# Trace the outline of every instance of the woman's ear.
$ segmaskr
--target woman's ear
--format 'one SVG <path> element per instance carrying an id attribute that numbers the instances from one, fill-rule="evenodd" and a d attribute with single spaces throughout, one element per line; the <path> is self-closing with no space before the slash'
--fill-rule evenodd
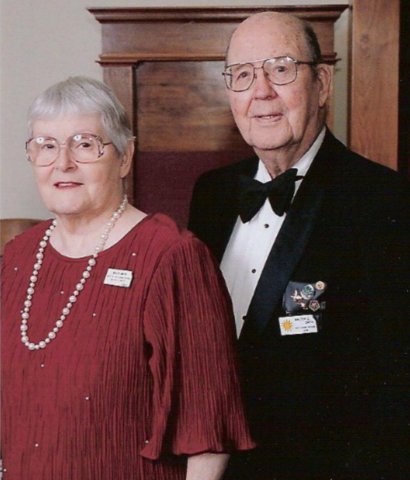
<path id="1" fill-rule="evenodd" d="M 134 143 L 134 138 L 132 138 L 128 143 L 125 153 L 122 155 L 121 160 L 120 172 L 121 178 L 125 178 L 128 174 L 131 168 L 133 157 L 134 152 L 135 148 Z"/>
<path id="2" fill-rule="evenodd" d="M 317 75 L 317 79 L 320 85 L 319 96 L 319 106 L 324 107 L 331 93 L 332 83 L 332 79 L 333 75 L 332 70 L 330 66 L 326 64 L 320 64 L 316 67 Z"/>

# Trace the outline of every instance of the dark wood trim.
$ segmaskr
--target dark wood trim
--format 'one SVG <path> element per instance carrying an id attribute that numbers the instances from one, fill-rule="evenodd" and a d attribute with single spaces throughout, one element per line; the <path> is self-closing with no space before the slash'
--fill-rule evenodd
<path id="1" fill-rule="evenodd" d="M 270 5 L 246 8 L 232 6 L 218 7 L 197 7 L 181 8 L 177 7 L 167 8 L 158 8 L 152 7 L 142 8 L 89 8 L 88 11 L 94 15 L 97 21 L 101 23 L 128 22 L 163 22 L 163 21 L 180 23 L 190 21 L 227 22 L 231 21 L 236 23 L 242 21 L 250 15 L 254 13 L 270 10 L 294 14 L 311 21 L 328 20 L 332 19 L 336 20 L 346 8 L 346 4 L 337 4 L 335 5 L 291 6 Z"/>
<path id="2" fill-rule="evenodd" d="M 114 65 L 123 66 L 134 64 L 139 62 L 148 61 L 156 62 L 159 61 L 196 61 L 200 62 L 205 61 L 220 61 L 224 60 L 224 55 L 206 54 L 194 54 L 187 52 L 179 52 L 178 54 L 156 53 L 154 52 L 145 54 L 136 52 L 137 53 L 123 53 L 101 54 L 100 58 L 97 62 L 103 66 Z M 327 54 L 322 56 L 323 62 L 332 65 L 336 64 L 338 60 L 336 54 Z"/>

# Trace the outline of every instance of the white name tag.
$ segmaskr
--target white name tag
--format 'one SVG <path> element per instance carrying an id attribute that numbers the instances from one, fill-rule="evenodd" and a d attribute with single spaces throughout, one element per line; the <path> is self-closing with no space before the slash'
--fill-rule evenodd
<path id="1" fill-rule="evenodd" d="M 282 336 L 287 335 L 292 335 L 314 333 L 318 332 L 317 322 L 313 315 L 299 315 L 296 316 L 279 317 L 279 322 L 281 334 Z"/>
<path id="2" fill-rule="evenodd" d="M 133 276 L 132 271 L 116 269 L 109 268 L 106 275 L 104 280 L 104 284 L 109 285 L 128 288 L 131 284 Z"/>

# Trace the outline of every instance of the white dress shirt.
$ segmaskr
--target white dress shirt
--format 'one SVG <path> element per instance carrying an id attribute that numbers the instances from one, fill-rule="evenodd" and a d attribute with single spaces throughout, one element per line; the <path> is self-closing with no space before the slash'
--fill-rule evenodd
<path id="1" fill-rule="evenodd" d="M 285 218 L 286 214 L 281 217 L 275 214 L 271 207 L 268 198 L 259 211 L 249 222 L 245 223 L 238 217 L 221 262 L 221 269 L 231 296 L 233 304 L 237 334 L 239 336 L 247 312 L 256 287 L 268 256 Z M 305 176 L 323 141 L 325 134 L 325 127 L 309 149 L 292 168 L 297 168 L 299 176 Z M 258 169 L 254 178 L 264 184 L 272 179 L 263 162 L 259 160 Z M 301 184 L 303 180 L 297 180 L 295 187 L 295 195 Z"/>

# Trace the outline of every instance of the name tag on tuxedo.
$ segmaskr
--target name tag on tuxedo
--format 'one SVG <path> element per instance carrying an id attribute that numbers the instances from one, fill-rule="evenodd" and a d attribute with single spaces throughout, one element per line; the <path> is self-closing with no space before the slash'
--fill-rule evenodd
<path id="1" fill-rule="evenodd" d="M 291 316 L 279 317 L 279 321 L 280 331 L 282 336 L 289 335 L 293 335 L 313 333 L 318 333 L 318 325 L 316 319 L 313 315 L 307 314 L 309 315 L 299 315 Z"/>
<path id="2" fill-rule="evenodd" d="M 327 288 L 327 284 L 323 281 L 319 280 L 314 282 L 300 282 L 290 281 L 283 296 L 282 306 L 287 315 L 278 318 L 281 336 L 316 333 L 321 329 L 322 317 L 326 302 L 320 298 Z"/>

